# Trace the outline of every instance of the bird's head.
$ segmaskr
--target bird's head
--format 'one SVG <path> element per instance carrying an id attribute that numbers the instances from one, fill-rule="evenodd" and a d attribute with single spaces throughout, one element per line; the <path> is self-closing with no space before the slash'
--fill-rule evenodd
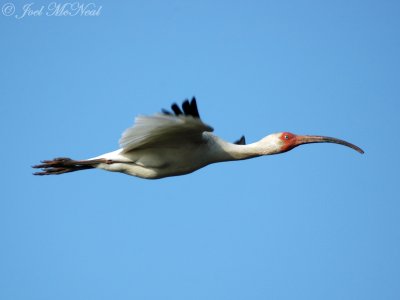
<path id="1" fill-rule="evenodd" d="M 346 141 L 335 138 L 323 136 L 309 135 L 296 135 L 292 133 L 288 132 L 282 132 L 269 135 L 265 138 L 269 144 L 274 146 L 269 149 L 272 150 L 269 154 L 275 154 L 287 152 L 300 145 L 314 143 L 333 143 L 343 145 L 353 149 L 362 154 L 365 152 L 362 149 L 353 144 Z"/>

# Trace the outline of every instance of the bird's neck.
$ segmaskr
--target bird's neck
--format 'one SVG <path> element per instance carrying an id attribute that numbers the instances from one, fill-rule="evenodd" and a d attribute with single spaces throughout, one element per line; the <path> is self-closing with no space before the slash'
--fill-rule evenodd
<path id="1" fill-rule="evenodd" d="M 212 137 L 213 140 L 215 157 L 216 161 L 224 161 L 241 160 L 248 159 L 260 156 L 273 154 L 277 153 L 278 148 L 274 143 L 270 143 L 268 137 L 261 140 L 257 142 L 245 145 L 239 145 L 227 142 L 215 136 Z"/>

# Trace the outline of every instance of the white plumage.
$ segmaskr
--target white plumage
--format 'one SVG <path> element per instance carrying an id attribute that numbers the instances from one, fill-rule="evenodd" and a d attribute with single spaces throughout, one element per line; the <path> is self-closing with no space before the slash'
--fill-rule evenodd
<path id="1" fill-rule="evenodd" d="M 119 141 L 120 149 L 86 160 L 74 160 L 67 158 L 59 158 L 44 161 L 40 164 L 32 167 L 43 169 L 34 175 L 56 175 L 80 170 L 96 168 L 116 172 L 120 172 L 141 178 L 154 179 L 190 173 L 209 164 L 217 162 L 246 159 L 258 156 L 275 154 L 288 151 L 301 144 L 326 142 L 341 144 L 352 148 L 361 153 L 364 153 L 360 148 L 345 141 L 334 138 L 318 136 L 305 136 L 297 135 L 287 132 L 271 134 L 257 142 L 246 145 L 243 137 L 235 143 L 229 143 L 212 134 L 213 128 L 202 121 L 199 115 L 195 98 L 190 101 L 185 100 L 182 105 L 182 110 L 176 103 L 171 106 L 173 113 L 163 109 L 163 113 L 150 116 L 137 116 L 134 125 L 126 130 Z"/>
<path id="2" fill-rule="evenodd" d="M 125 154 L 126 153 L 135 149 L 167 146 L 177 142 L 180 143 L 192 143 L 201 141 L 203 132 L 212 132 L 213 128 L 204 123 L 198 118 L 183 115 L 177 116 L 157 114 L 153 116 L 140 116 L 136 117 L 134 126 L 126 130 L 123 134 L 119 142 L 120 146 Z"/>

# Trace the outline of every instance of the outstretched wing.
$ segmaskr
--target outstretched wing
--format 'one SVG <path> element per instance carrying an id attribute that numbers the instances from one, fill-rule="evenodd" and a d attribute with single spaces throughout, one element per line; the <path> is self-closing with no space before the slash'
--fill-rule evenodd
<path id="1" fill-rule="evenodd" d="M 199 115 L 195 98 L 190 101 L 185 99 L 181 109 L 175 102 L 171 107 L 173 113 L 166 110 L 162 110 L 162 114 L 158 114 L 151 116 L 140 116 L 136 117 L 133 127 L 127 129 L 123 134 L 119 142 L 121 147 L 125 153 L 135 149 L 140 149 L 154 147 L 160 147 L 170 145 L 175 145 L 198 142 L 202 141 L 202 135 L 205 131 L 209 132 L 213 131 L 213 128 L 202 122 Z"/>

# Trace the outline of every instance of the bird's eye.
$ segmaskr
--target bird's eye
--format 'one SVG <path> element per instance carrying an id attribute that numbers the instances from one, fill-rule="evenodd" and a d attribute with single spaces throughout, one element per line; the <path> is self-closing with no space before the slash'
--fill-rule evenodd
<path id="1" fill-rule="evenodd" d="M 289 139 L 289 135 L 285 134 L 287 135 L 284 135 L 284 137 L 287 141 Z"/>

